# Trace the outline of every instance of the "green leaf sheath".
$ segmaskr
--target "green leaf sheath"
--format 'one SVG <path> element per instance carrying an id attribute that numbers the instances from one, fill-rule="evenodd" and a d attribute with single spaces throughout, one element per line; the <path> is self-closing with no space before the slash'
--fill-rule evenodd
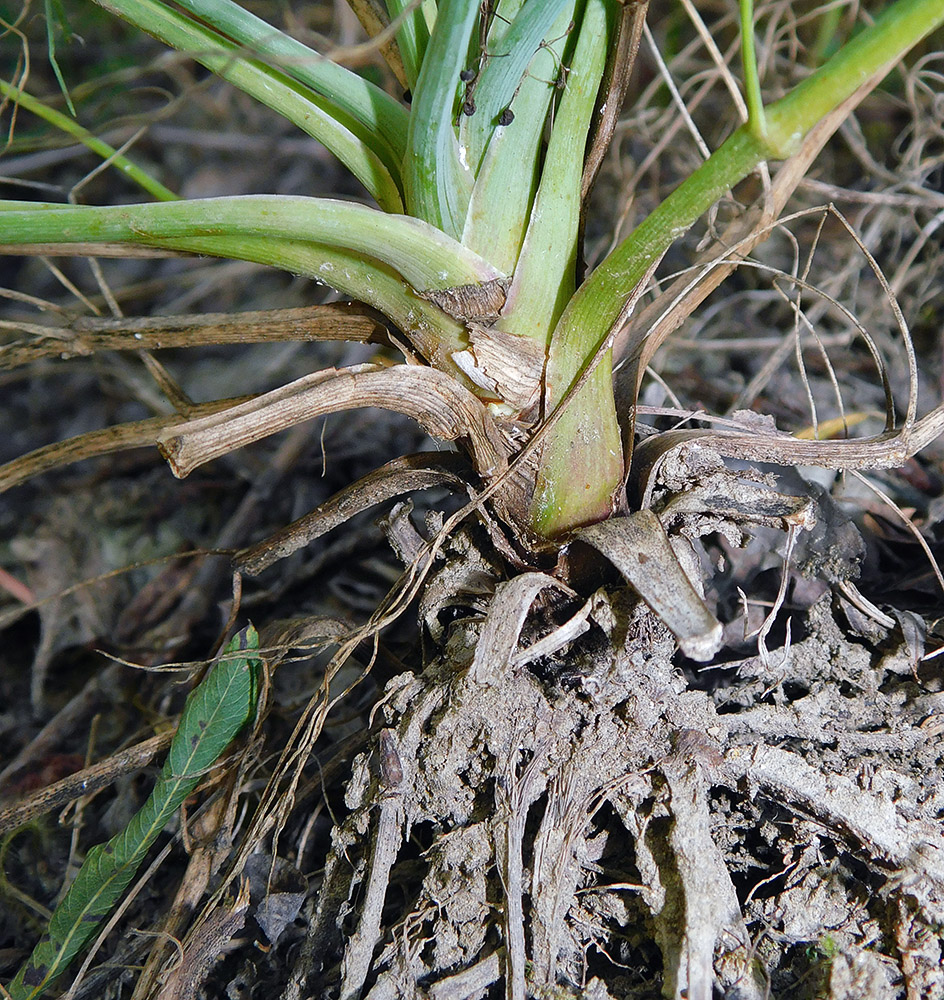
<path id="1" fill-rule="evenodd" d="M 606 41 L 612 37 L 616 22 L 616 0 L 586 0 L 571 65 L 566 75 L 567 83 L 556 111 L 533 210 L 509 294 L 512 309 L 498 323 L 505 332 L 529 337 L 546 346 L 557 321 L 574 292 L 581 199 L 581 185 L 587 136 L 598 91 L 605 65 Z"/>
<path id="2" fill-rule="evenodd" d="M 205 679 L 188 697 L 163 770 L 149 798 L 120 834 L 90 850 L 76 878 L 52 916 L 47 931 L 7 989 L 13 1000 L 29 1000 L 40 995 L 65 969 L 92 937 L 130 883 L 154 841 L 209 767 L 211 767 L 255 711 L 261 661 L 252 653 L 258 649 L 258 636 L 250 624 L 233 638 Z"/>
<path id="3" fill-rule="evenodd" d="M 501 38 L 483 57 L 483 63 L 474 94 L 476 110 L 472 116 L 464 116 L 460 124 L 460 137 L 467 149 L 467 158 L 472 169 L 476 172 L 495 128 L 497 119 L 503 110 L 512 105 L 515 94 L 540 45 L 547 37 L 565 6 L 573 10 L 573 3 L 566 0 L 545 0 L 541 3 L 526 3 L 519 12 Z M 564 46 L 566 39 L 561 39 L 557 45 Z M 536 75 L 548 78 L 540 70 Z M 557 74 L 552 72 L 549 76 L 552 81 Z"/>
<path id="4" fill-rule="evenodd" d="M 472 172 L 460 152 L 455 126 L 460 75 L 467 59 L 471 37 L 480 5 L 472 0 L 441 0 L 413 97 L 408 143 L 407 161 L 404 168 L 405 191 L 409 213 L 433 225 L 456 239 L 462 232 L 471 192 Z"/>
<path id="5" fill-rule="evenodd" d="M 487 62 L 475 94 L 477 109 L 473 116 L 463 116 L 460 125 L 460 142 L 471 144 L 473 127 L 488 125 L 489 139 L 480 163 L 473 149 L 468 154 L 470 162 L 479 163 L 462 238 L 463 243 L 481 254 L 502 271 L 510 273 L 514 270 L 529 222 L 537 186 L 545 127 L 560 67 L 559 56 L 550 44 L 533 53 L 524 76 L 519 80 L 509 99 L 515 117 L 506 127 L 484 118 L 489 101 L 487 87 L 481 97 L 493 59 Z M 549 38 L 556 39 L 565 34 L 575 12 L 575 0 L 567 0 L 549 31 Z M 493 27 L 503 23 L 496 17 Z"/>

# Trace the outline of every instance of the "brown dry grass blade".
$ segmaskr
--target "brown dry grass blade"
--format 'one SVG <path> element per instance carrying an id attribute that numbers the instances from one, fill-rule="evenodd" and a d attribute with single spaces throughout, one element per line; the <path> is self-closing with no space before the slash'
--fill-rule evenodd
<path id="1" fill-rule="evenodd" d="M 359 303 L 336 303 L 297 308 L 243 312 L 235 315 L 216 313 L 122 319 L 97 319 L 82 317 L 65 326 L 3 322 L 0 327 L 29 334 L 30 338 L 0 345 L 0 370 L 9 370 L 41 358 L 87 356 L 103 350 L 153 350 L 166 348 L 287 341 L 314 341 L 331 340 L 386 343 L 386 327 L 380 315 Z"/>
<path id="2" fill-rule="evenodd" d="M 348 0 L 348 4 L 355 14 L 369 37 L 377 42 L 381 54 L 400 84 L 405 90 L 409 88 L 409 84 L 398 45 L 392 35 L 390 19 L 385 6 L 380 0 Z"/>
<path id="3" fill-rule="evenodd" d="M 640 510 L 630 515 L 587 526 L 578 530 L 576 537 L 601 552 L 620 572 L 676 637 L 683 652 L 692 659 L 703 661 L 710 659 L 720 647 L 722 627 L 710 612 L 682 567 L 658 518 L 652 511 Z"/>
<path id="4" fill-rule="evenodd" d="M 484 476 L 496 475 L 506 467 L 506 454 L 501 435 L 482 402 L 440 370 L 406 365 L 387 367 L 365 364 L 341 369 L 331 368 L 302 378 L 217 415 L 192 420 L 161 435 L 158 444 L 176 476 L 182 478 L 202 464 L 286 428 L 318 416 L 359 407 L 378 407 L 406 414 L 416 420 L 429 434 L 443 440 L 467 439 L 477 471 Z"/>
<path id="5" fill-rule="evenodd" d="M 236 397 L 204 403 L 194 404 L 190 414 L 159 416 L 93 431 L 35 450 L 0 467 L 0 493 L 44 472 L 86 459 L 142 447 L 155 446 L 161 434 L 176 426 L 185 424 L 195 414 L 204 415 L 215 414 L 239 404 L 243 404 L 253 397 Z"/>
<path id="6" fill-rule="evenodd" d="M 436 453 L 430 452 L 399 457 L 358 480 L 304 516 L 260 542 L 238 552 L 234 558 L 235 570 L 248 575 L 256 575 L 279 560 L 286 557 L 364 510 L 394 497 L 439 485 L 464 486 L 471 470 L 463 457 L 454 453 Z"/>

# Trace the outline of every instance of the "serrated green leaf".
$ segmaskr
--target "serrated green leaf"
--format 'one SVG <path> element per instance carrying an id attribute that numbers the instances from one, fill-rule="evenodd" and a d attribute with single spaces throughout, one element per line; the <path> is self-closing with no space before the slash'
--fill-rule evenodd
<path id="1" fill-rule="evenodd" d="M 258 648 L 258 637 L 253 627 L 249 625 L 233 638 L 210 673 L 188 698 L 169 752 L 168 760 L 174 777 L 184 779 L 198 776 L 210 767 L 246 722 L 252 709 L 251 698 L 255 685 L 253 676 L 257 662 L 246 655 L 247 651 Z"/>
<path id="2" fill-rule="evenodd" d="M 189 695 L 165 764 L 150 797 L 125 828 L 111 840 L 90 849 L 76 879 L 53 914 L 46 932 L 7 990 L 12 1000 L 31 1000 L 48 987 L 93 936 L 103 918 L 109 913 L 132 880 L 154 841 L 206 771 L 211 766 L 254 712 L 260 666 L 258 658 L 250 654 L 258 648 L 258 635 L 250 624 L 233 638 L 202 683 Z"/>

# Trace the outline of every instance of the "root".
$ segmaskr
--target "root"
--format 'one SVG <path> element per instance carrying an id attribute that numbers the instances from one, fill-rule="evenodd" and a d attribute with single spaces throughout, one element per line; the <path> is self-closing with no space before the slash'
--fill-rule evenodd
<path id="1" fill-rule="evenodd" d="M 661 960 L 662 995 L 709 1000 L 717 988 L 754 1000 L 772 995 L 766 964 L 779 961 L 750 925 L 776 919 L 776 911 L 752 894 L 779 876 L 766 872 L 747 895 L 731 850 L 745 851 L 744 832 L 733 833 L 718 818 L 719 793 L 750 815 L 758 792 L 790 810 L 815 817 L 823 836 L 893 873 L 885 891 L 919 900 L 924 916 L 941 914 L 942 870 L 932 821 L 904 815 L 891 800 L 838 773 L 829 777 L 799 754 L 773 746 L 738 746 L 739 716 L 718 715 L 709 696 L 690 689 L 671 661 L 674 639 L 650 613 L 619 594 L 598 593 L 579 616 L 587 627 L 557 663 L 546 658 L 524 668 L 525 650 L 549 636 L 575 617 L 576 601 L 550 588 L 523 637 L 519 602 L 533 602 L 544 583 L 535 576 L 498 590 L 487 617 L 455 620 L 442 634 L 442 654 L 420 675 L 394 678 L 376 711 L 383 719 L 372 751 L 357 758 L 347 789 L 348 816 L 335 828 L 319 900 L 286 1000 L 331 994 L 333 981 L 345 1000 L 427 996 L 439 1000 L 490 996 L 500 980 L 506 997 L 619 997 L 599 970 L 633 962 Z M 913 957 L 922 933 L 897 905 L 894 931 L 916 983 L 928 969 Z M 805 848 L 784 885 L 787 892 L 818 891 L 815 855 Z M 850 959 L 834 964 L 836 980 L 880 974 Z M 793 670 L 803 665 L 811 637 L 792 649 Z M 852 927 L 832 933 L 853 945 Z"/>

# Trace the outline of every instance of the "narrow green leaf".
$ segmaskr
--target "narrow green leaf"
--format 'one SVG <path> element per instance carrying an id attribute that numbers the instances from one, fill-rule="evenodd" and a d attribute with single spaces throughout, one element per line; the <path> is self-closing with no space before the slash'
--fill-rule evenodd
<path id="1" fill-rule="evenodd" d="M 571 65 L 566 75 L 566 86 L 556 114 L 530 222 L 508 295 L 513 308 L 498 323 L 503 332 L 528 337 L 547 345 L 556 322 L 574 292 L 581 197 L 581 183 L 588 130 L 605 63 L 606 43 L 615 27 L 614 3 L 609 0 L 587 0 Z M 548 370 L 551 406 L 557 403 L 558 364 L 552 344 Z M 574 371 L 573 358 L 565 355 L 562 362 L 569 383 Z"/>
<path id="2" fill-rule="evenodd" d="M 442 0 L 414 92 L 409 131 L 407 160 L 404 171 L 405 191 L 409 213 L 430 223 L 456 239 L 462 231 L 471 191 L 472 174 L 468 164 L 462 158 L 455 128 L 460 77 L 468 54 L 470 40 L 480 5 L 472 0 Z"/>
<path id="3" fill-rule="evenodd" d="M 71 41 L 71 35 L 60 0 L 45 0 L 44 6 L 47 34 L 47 56 L 71 116 L 76 117 L 76 112 L 56 56 L 56 31 L 62 27 L 67 40 Z"/>
<path id="4" fill-rule="evenodd" d="M 742 63 L 749 127 L 760 140 L 766 137 L 766 122 L 754 42 L 754 19 L 753 0 L 739 0 Z"/>
<path id="5" fill-rule="evenodd" d="M 104 159 L 108 160 L 110 164 L 159 200 L 176 200 L 179 196 L 146 173 L 143 169 L 83 127 L 71 118 L 53 109 L 24 91 L 0 79 L 0 95 L 10 99 L 22 107 L 73 137 Z"/>
<path id="6" fill-rule="evenodd" d="M 387 0 L 387 8 L 392 22 L 399 20 L 396 37 L 408 82 L 410 87 L 415 89 L 429 39 L 429 32 L 421 5 L 413 3 L 409 0 Z"/>
<path id="7" fill-rule="evenodd" d="M 526 3 L 494 46 L 490 45 L 483 57 L 481 72 L 474 93 L 476 109 L 473 115 L 463 117 L 460 123 L 460 140 L 467 151 L 466 156 L 472 169 L 476 174 L 500 114 L 510 106 L 526 71 L 551 82 L 556 78 L 560 63 L 554 64 L 554 54 L 549 52 L 550 65 L 546 59 L 541 66 L 531 64 L 543 41 L 555 38 L 554 25 L 559 24 L 561 12 L 566 7 L 570 10 L 558 34 L 564 35 L 574 9 L 574 0 L 545 0 L 541 3 Z M 562 36 L 556 43 L 561 49 L 567 41 Z"/>
<path id="8" fill-rule="evenodd" d="M 389 147 L 390 157 L 384 157 L 385 162 L 398 170 L 405 156 L 409 117 L 408 111 L 392 97 L 371 82 L 329 59 L 229 0 L 179 0 L 179 5 L 248 50 L 247 55 L 256 55 L 270 59 L 282 70 L 294 79 L 308 86 L 371 131 L 379 153 L 381 144 Z"/>
<path id="9" fill-rule="evenodd" d="M 501 277 L 500 273 L 483 259 L 433 227 L 415 218 L 388 214 L 363 205 L 330 199 L 269 195 L 254 195 L 122 206 L 64 206 L 46 203 L 0 202 L 0 244 L 51 243 L 122 242 L 161 247 L 168 238 L 179 242 L 188 238 L 220 235 L 292 239 L 324 244 L 379 259 L 393 267 L 420 293 L 468 284 L 475 284 Z"/>
<path id="10" fill-rule="evenodd" d="M 497 125 L 492 128 L 486 151 L 477 172 L 462 238 L 463 243 L 490 261 L 501 271 L 511 273 L 515 268 L 531 215 L 547 117 L 556 88 L 555 83 L 560 68 L 559 57 L 547 46 L 534 53 L 526 76 L 520 81 L 512 106 L 514 118 L 507 126 Z M 568 0 L 550 30 L 550 38 L 564 33 L 574 14 L 575 0 Z M 474 122 L 483 112 L 481 104 L 472 117 L 465 116 L 460 126 L 460 138 L 466 122 Z"/>
<path id="11" fill-rule="evenodd" d="M 163 769 L 150 797 L 121 833 L 89 851 L 77 877 L 52 916 L 47 931 L 7 989 L 12 1000 L 31 1000 L 41 994 L 61 973 L 96 932 L 103 918 L 110 912 L 135 875 L 151 845 L 206 771 L 226 748 L 253 713 L 258 689 L 260 664 L 253 652 L 258 649 L 258 636 L 250 624 L 233 638 L 205 679 L 188 698 Z"/>
<path id="12" fill-rule="evenodd" d="M 355 175 L 386 212 L 402 212 L 402 197 L 394 167 L 384 162 L 383 155 L 389 149 L 379 136 L 313 90 L 283 73 L 245 56 L 239 46 L 181 12 L 155 0 L 94 0 L 103 8 L 121 17 L 193 59 L 292 122 L 303 131 L 317 139 Z"/>

